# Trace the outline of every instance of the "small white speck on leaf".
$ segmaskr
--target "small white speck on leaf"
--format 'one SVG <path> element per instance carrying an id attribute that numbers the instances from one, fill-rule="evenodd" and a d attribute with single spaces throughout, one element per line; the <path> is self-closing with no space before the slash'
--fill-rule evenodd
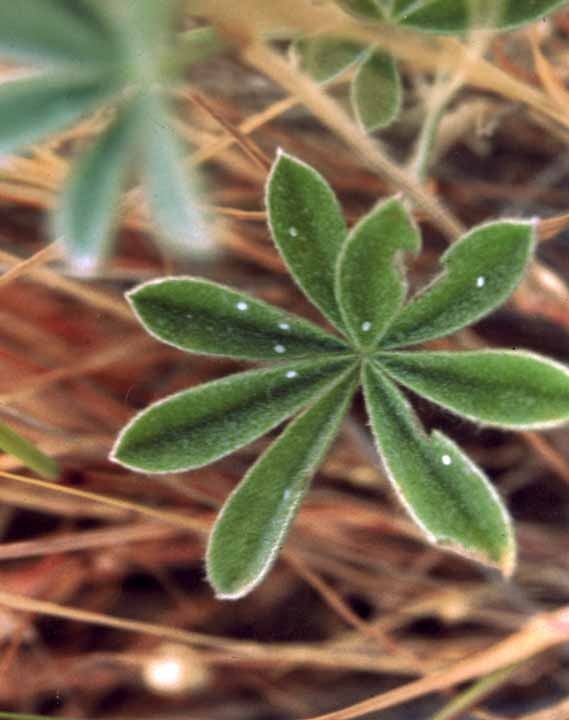
<path id="1" fill-rule="evenodd" d="M 485 286 L 486 282 L 486 278 L 482 276 L 479 276 L 476 281 L 476 286 L 479 288 L 481 288 Z"/>
<path id="2" fill-rule="evenodd" d="M 284 322 L 280 323 L 279 324 L 279 328 L 283 330 L 288 330 L 290 329 L 290 325 L 288 323 Z"/>
<path id="3" fill-rule="evenodd" d="M 363 332 L 368 332 L 371 330 L 372 324 L 371 322 L 367 321 L 362 323 L 361 328 Z"/>
<path id="4" fill-rule="evenodd" d="M 452 463 L 452 459 L 449 454 L 444 454 L 441 459 L 444 466 L 450 466 Z"/>
<path id="5" fill-rule="evenodd" d="M 291 237 L 297 237 L 298 235 L 298 229 L 293 226 L 292 225 L 289 229 L 289 233 Z"/>
<path id="6" fill-rule="evenodd" d="M 242 301 L 239 301 L 236 306 L 238 310 L 243 312 L 247 310 L 249 306 L 248 305 L 246 302 Z"/>
<path id="7" fill-rule="evenodd" d="M 286 373 L 286 377 L 290 379 L 292 379 L 298 377 L 298 372 L 294 371 L 289 371 Z"/>
<path id="8" fill-rule="evenodd" d="M 274 346 L 274 350 L 279 354 L 283 354 L 286 352 L 286 348 L 282 345 L 280 344 L 278 344 Z"/>

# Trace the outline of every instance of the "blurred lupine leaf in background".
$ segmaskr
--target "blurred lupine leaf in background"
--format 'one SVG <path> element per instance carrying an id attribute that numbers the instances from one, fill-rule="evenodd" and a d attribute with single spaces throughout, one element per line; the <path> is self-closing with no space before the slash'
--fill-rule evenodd
<path id="1" fill-rule="evenodd" d="M 158 233 L 167 248 L 181 254 L 204 256 L 211 253 L 215 246 L 197 206 L 196 190 L 183 161 L 183 147 L 170 121 L 174 110 L 163 96 L 179 81 L 181 69 L 223 48 L 221 42 L 209 27 L 183 33 L 179 42 L 173 30 L 180 3 L 175 0 L 159 3 L 150 0 L 131 0 L 118 4 L 89 0 L 23 0 L 19 3 L 0 4 L 0 57 L 38 65 L 31 73 L 18 73 L 0 86 L 0 149 L 3 154 L 19 151 L 70 125 L 92 111 L 106 108 L 110 118 L 108 126 L 73 164 L 52 216 L 53 235 L 62 239 L 72 269 L 86 275 L 96 272 L 112 252 L 122 193 L 134 170 L 142 177 L 144 194 Z"/>
<path id="2" fill-rule="evenodd" d="M 247 371 L 195 387 L 159 401 L 137 415 L 119 434 L 111 458 L 129 468 L 146 472 L 173 472 L 202 467 L 253 441 L 289 417 L 306 408 L 256 462 L 226 502 L 214 526 L 207 553 L 207 575 L 219 598 L 240 598 L 260 582 L 272 566 L 313 476 L 338 431 L 360 382 L 377 447 L 395 491 L 414 520 L 432 542 L 500 569 L 506 576 L 515 569 L 516 547 L 509 515 L 485 474 L 452 441 L 440 432 L 426 434 L 398 383 L 472 421 L 508 428 L 545 427 L 569 421 L 569 372 L 565 367 L 532 353 L 493 350 L 477 352 L 400 352 L 390 348 L 453 332 L 489 313 L 506 300 L 521 279 L 533 255 L 534 223 L 504 219 L 472 229 L 443 256 L 445 272 L 405 305 L 407 287 L 401 254 L 420 251 L 421 236 L 399 198 L 386 199 L 348 231 L 332 188 L 311 166 L 281 152 L 272 167 L 267 190 L 267 210 L 273 239 L 296 283 L 337 329 L 337 336 L 247 295 L 207 281 L 191 278 L 171 278 L 143 284 L 128 294 L 137 318 L 154 337 L 186 351 L 229 357 L 279 361 L 270 368 Z"/>

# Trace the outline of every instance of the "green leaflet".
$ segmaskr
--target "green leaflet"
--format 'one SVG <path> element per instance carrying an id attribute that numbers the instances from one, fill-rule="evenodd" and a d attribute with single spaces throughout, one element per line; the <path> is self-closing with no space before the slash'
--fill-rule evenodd
<path id="1" fill-rule="evenodd" d="M 24 438 L 12 430 L 6 425 L 0 421 L 0 449 L 6 453 L 18 459 L 27 467 L 34 471 L 42 477 L 51 480 L 55 480 L 59 474 L 59 467 L 57 462 L 45 454 Z"/>
<path id="2" fill-rule="evenodd" d="M 510 575 L 515 565 L 515 543 L 509 518 L 503 504 L 482 472 L 460 450 L 454 443 L 437 431 L 429 437 L 424 433 L 407 401 L 389 380 L 377 368 L 367 365 L 364 370 L 364 394 L 378 448 L 395 489 L 409 512 L 431 541 L 471 558 L 497 566 L 506 575 Z"/>
<path id="3" fill-rule="evenodd" d="M 278 158 L 274 164 L 268 181 L 266 202 L 269 215 L 269 223 L 274 241 L 295 280 L 307 296 L 337 328 L 342 328 L 342 321 L 334 290 L 335 267 L 342 244 L 346 237 L 347 230 L 340 206 L 333 192 L 325 180 L 311 167 L 283 152 L 279 152 Z"/>
<path id="4" fill-rule="evenodd" d="M 365 52 L 365 47 L 358 43 L 340 36 L 325 35 L 320 37 L 299 39 L 294 45 L 293 49 L 299 59 L 301 68 L 312 76 L 317 82 L 326 83 L 338 76 L 358 61 Z"/>
<path id="5" fill-rule="evenodd" d="M 529 353 L 518 351 L 495 350 L 448 353 L 444 352 L 389 352 L 378 354 L 377 360 L 393 377 L 414 391 L 456 413 L 475 421 L 506 428 L 523 429 L 553 426 L 569 421 L 569 371 L 564 367 L 545 358 Z"/>
<path id="6" fill-rule="evenodd" d="M 207 571 L 209 580 L 219 598 L 234 599 L 242 597 L 260 583 L 272 566 L 307 490 L 312 476 L 323 459 L 338 430 L 357 385 L 357 366 L 354 365 L 339 382 L 329 389 L 307 410 L 289 425 L 280 437 L 257 461 L 227 500 L 214 526 L 207 553 Z"/>
<path id="7" fill-rule="evenodd" d="M 385 128 L 395 120 L 399 114 L 401 106 L 401 81 L 397 66 L 392 56 L 388 53 L 377 51 L 371 51 L 359 66 L 351 87 L 351 99 L 354 110 L 359 123 L 364 130 L 369 133 Z"/>
<path id="8" fill-rule="evenodd" d="M 382 20 L 384 16 L 384 11 L 383 11 L 379 0 L 336 0 L 337 4 L 350 13 L 362 19 L 376 21 Z"/>
<path id="9" fill-rule="evenodd" d="M 395 0 L 392 13 L 393 19 L 399 23 L 416 29 L 439 33 L 458 33 L 463 32 L 473 25 L 499 29 L 509 29 L 537 20 L 565 4 L 566 0 L 421 0 Z"/>
<path id="10" fill-rule="evenodd" d="M 384 348 L 408 346 L 447 335 L 478 320 L 504 302 L 519 283 L 531 258 L 534 244 L 534 224 L 527 222 L 499 221 L 476 227 L 453 245 L 441 258 L 446 270 L 428 287 L 408 304 L 394 322 L 381 343 Z"/>
<path id="11" fill-rule="evenodd" d="M 190 253 L 196 256 L 207 256 L 213 254 L 215 246 L 197 204 L 197 194 L 191 183 L 190 175 L 185 167 L 183 146 L 171 125 L 166 108 L 156 95 L 148 95 L 145 100 L 145 121 L 142 158 L 142 169 L 145 194 L 158 230 L 163 240 L 171 250 L 180 255 Z"/>
<path id="12" fill-rule="evenodd" d="M 195 278 L 176 278 L 148 282 L 138 287 L 127 296 L 142 325 L 155 337 L 183 350 L 238 358 L 287 360 L 325 353 L 346 352 L 350 349 L 342 340 L 322 331 L 319 327 L 247 295 L 208 281 Z"/>
<path id="13" fill-rule="evenodd" d="M 374 348 L 403 303 L 406 291 L 406 285 L 400 266 L 400 253 L 405 250 L 416 253 L 420 250 L 421 240 L 417 229 L 401 202 L 394 198 L 380 204 L 360 221 L 351 231 L 339 257 L 336 281 L 336 293 L 345 325 L 358 347 L 365 349 Z"/>
<path id="14" fill-rule="evenodd" d="M 253 441 L 293 414 L 323 390 L 348 368 L 353 358 L 301 361 L 281 365 L 275 368 L 244 372 L 181 392 L 159 401 L 135 417 L 123 430 L 116 443 L 110 458 L 128 467 L 154 473 L 175 472 L 200 467 L 220 458 Z"/>
<path id="15" fill-rule="evenodd" d="M 91 274 L 99 268 L 110 253 L 112 239 L 117 221 L 121 190 L 125 182 L 131 154 L 138 130 L 138 107 L 135 100 L 118 112 L 117 116 L 85 152 L 74 165 L 67 180 L 52 219 L 55 237 L 62 237 L 72 268 L 81 274 Z"/>
<path id="16" fill-rule="evenodd" d="M 106 18 L 95 1 L 85 0 L 19 0 L 15 2 L 2 2 L 0 6 L 0 56 L 24 62 L 59 63 L 109 63 L 118 52 L 117 38 Z"/>
<path id="17" fill-rule="evenodd" d="M 33 144 L 51 133 L 59 130 L 73 123 L 100 103 L 116 89 L 106 73 L 69 71 L 62 71 L 56 73 L 31 75 L 21 79 L 11 80 L 0 85 L 0 153 L 12 152 L 25 145 Z"/>

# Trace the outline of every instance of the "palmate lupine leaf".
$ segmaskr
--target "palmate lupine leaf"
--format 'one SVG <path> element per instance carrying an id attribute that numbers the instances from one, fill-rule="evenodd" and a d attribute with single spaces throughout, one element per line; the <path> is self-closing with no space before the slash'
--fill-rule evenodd
<path id="1" fill-rule="evenodd" d="M 416 29 L 439 33 L 449 33 L 464 32 L 474 24 L 479 26 L 500 29 L 514 28 L 539 19 L 565 4 L 566 0 L 422 0 L 395 0 L 392 11 L 392 18 L 399 23 Z"/>
<path id="2" fill-rule="evenodd" d="M 357 385 L 358 365 L 354 362 L 351 369 L 307 410 L 290 424 L 283 433 L 256 462 L 227 500 L 213 528 L 207 554 L 207 572 L 209 580 L 219 598 L 236 599 L 246 594 L 262 580 L 273 564 L 309 485 L 312 476 L 323 459 L 339 428 Z"/>
<path id="3" fill-rule="evenodd" d="M 326 353 L 348 352 L 350 348 L 341 340 L 325 332 L 315 325 L 249 296 L 209 281 L 195 278 L 174 278 L 148 282 L 138 287 L 127 296 L 142 325 L 156 338 L 183 350 L 206 354 L 258 360 L 293 359 Z"/>
<path id="4" fill-rule="evenodd" d="M 484 475 L 460 450 L 455 444 L 441 433 L 435 431 L 429 438 L 422 430 L 409 404 L 396 388 L 376 366 L 365 365 L 363 382 L 366 403 L 378 449 L 396 491 L 414 520 L 432 541 L 461 554 L 498 567 L 506 576 L 512 572 L 515 561 L 515 543 L 508 515 L 501 501 Z"/>
<path id="5" fill-rule="evenodd" d="M 453 244 L 440 259 L 446 269 L 438 278 L 407 305 L 389 329 L 381 344 L 385 348 L 407 346 L 445 336 L 480 319 L 504 302 L 520 282 L 533 251 L 535 230 L 533 222 L 498 221 L 477 227 Z"/>
<path id="6" fill-rule="evenodd" d="M 112 250 L 111 241 L 117 223 L 121 191 L 126 180 L 130 157 L 135 146 L 139 128 L 139 107 L 135 100 L 129 103 L 118 112 L 117 116 L 75 163 L 65 184 L 52 217 L 54 236 L 62 238 L 72 269 L 79 274 L 88 275 L 99 269 Z"/>
<path id="7" fill-rule="evenodd" d="M 186 470 L 203 466 L 228 454 L 260 437 L 296 412 L 338 378 L 350 365 L 350 359 L 328 359 L 289 362 L 273 368 L 243 372 L 178 393 L 156 403 L 135 417 L 120 434 L 111 457 L 127 467 L 158 473 Z"/>
<path id="8" fill-rule="evenodd" d="M 483 424 L 515 429 L 537 428 L 560 424 L 569 420 L 569 371 L 559 364 L 534 354 L 520 351 L 486 350 L 463 352 L 387 352 L 378 354 L 377 362 L 397 380 L 419 394 L 460 415 Z"/>
<path id="9" fill-rule="evenodd" d="M 358 122 L 365 131 L 369 133 L 385 128 L 395 121 L 399 114 L 401 106 L 402 96 L 401 78 L 395 60 L 389 53 L 371 50 L 359 65 L 351 86 L 351 100 Z"/>
<path id="10" fill-rule="evenodd" d="M 402 273 L 400 255 L 402 251 L 419 252 L 421 242 L 418 230 L 400 201 L 395 198 L 380 204 L 360 221 L 351 231 L 345 243 L 339 258 L 336 277 L 336 291 L 345 325 L 358 347 L 365 349 L 373 348 L 400 309 L 406 293 L 406 283 Z"/>
<path id="11" fill-rule="evenodd" d="M 569 421 L 569 370 L 557 364 L 526 352 L 492 351 L 460 353 L 397 352 L 389 348 L 446 335 L 490 312 L 509 296 L 531 259 L 534 240 L 533 223 L 502 221 L 474 228 L 445 255 L 446 272 L 404 308 L 405 278 L 400 266 L 402 252 L 419 250 L 419 235 L 400 201 L 391 199 L 376 207 L 348 233 L 331 189 L 320 176 L 302 162 L 281 153 L 274 166 L 267 192 L 269 219 L 275 241 L 301 288 L 349 340 L 345 342 L 303 321 L 248 296 L 207 281 L 183 277 L 146 284 L 130 293 L 131 303 L 145 327 L 158 338 L 184 350 L 253 359 L 303 358 L 269 369 L 246 372 L 174 395 L 142 412 L 121 432 L 112 458 L 129 467 L 150 472 L 167 472 L 195 468 L 217 459 L 254 440 L 305 406 L 309 407 L 259 460 L 229 499 L 214 532 L 208 551 L 208 575 L 220 597 L 239 598 L 265 577 L 299 506 L 309 481 L 341 421 L 353 390 L 353 374 L 363 370 L 364 394 L 378 448 L 396 490 L 414 519 L 433 542 L 511 573 L 515 560 L 515 544 L 508 514 L 483 473 L 444 434 L 425 434 L 395 381 L 468 419 L 509 428 L 541 427 Z"/>
<path id="12" fill-rule="evenodd" d="M 0 153 L 4 154 L 34 143 L 71 124 L 106 100 L 116 89 L 107 68 L 99 70 L 60 70 L 50 73 L 33 74 L 25 78 L 13 79 L 0 84 Z"/>
<path id="13" fill-rule="evenodd" d="M 312 168 L 301 161 L 280 151 L 268 181 L 266 199 L 272 236 L 293 277 L 307 296 L 336 327 L 342 328 L 342 320 L 334 289 L 336 261 L 347 234 L 347 229 L 339 203 L 327 182 Z"/>
<path id="14" fill-rule="evenodd" d="M 110 64 L 120 51 L 117 35 L 108 17 L 100 8 L 98 3 L 87 0 L 19 0 L 15 2 L 3 2 L 0 11 L 0 56 L 18 61 L 49 63 L 91 63 L 98 62 Z"/>

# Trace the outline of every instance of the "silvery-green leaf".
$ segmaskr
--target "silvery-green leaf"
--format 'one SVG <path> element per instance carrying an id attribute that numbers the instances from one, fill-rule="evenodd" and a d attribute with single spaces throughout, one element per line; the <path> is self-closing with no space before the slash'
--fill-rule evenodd
<path id="1" fill-rule="evenodd" d="M 17 0 L 13 2 L 8 0 L 0 4 L 0 56 L 24 62 L 59 63 L 109 63 L 118 53 L 117 36 L 105 15 L 101 12 L 96 3 L 89 0 Z"/>
<path id="2" fill-rule="evenodd" d="M 346 353 L 350 349 L 343 341 L 325 332 L 313 324 L 250 296 L 206 280 L 195 278 L 167 278 L 145 283 L 129 293 L 128 298 L 135 312 L 147 331 L 160 340 L 186 351 L 239 358 L 280 360 L 297 358 L 326 353 Z"/>
<path id="3" fill-rule="evenodd" d="M 130 157 L 138 130 L 138 108 L 136 103 L 130 103 L 119 111 L 110 124 L 74 164 L 67 179 L 53 217 L 54 235 L 62 238 L 71 267 L 77 272 L 88 275 L 98 270 L 110 253 L 120 205 L 121 191 L 126 179 Z"/>
<path id="4" fill-rule="evenodd" d="M 337 304 L 334 288 L 335 267 L 340 250 L 347 234 L 347 230 L 341 209 L 333 192 L 323 177 L 312 168 L 301 161 L 280 151 L 271 172 L 267 188 L 267 205 L 272 236 L 292 275 L 303 291 L 331 322 L 341 329 L 342 325 L 341 314 Z"/>
<path id="5" fill-rule="evenodd" d="M 461 33 L 473 26 L 501 29 L 510 29 L 537 20 L 565 4 L 566 0 L 421 0 L 395 0 L 393 10 L 393 19 L 399 23 L 416 29 L 439 33 Z"/>
<path id="6" fill-rule="evenodd" d="M 373 348 L 384 333 L 402 305 L 406 291 L 406 284 L 401 265 L 401 256 L 402 251 L 418 252 L 421 244 L 419 232 L 401 202 L 396 197 L 380 204 L 360 221 L 351 231 L 339 257 L 336 280 L 336 292 L 345 325 L 358 346 L 365 349 Z"/>
<path id="7" fill-rule="evenodd" d="M 198 193 L 192 177 L 185 164 L 185 154 L 183 146 L 171 125 L 167 110 L 158 97 L 151 95 L 146 100 L 145 112 L 146 116 L 142 153 L 142 167 L 145 195 L 159 235 L 167 248 L 180 256 L 211 256 L 215 251 L 215 244 L 198 206 Z"/>
<path id="8" fill-rule="evenodd" d="M 357 370 L 353 367 L 334 386 L 329 389 L 307 410 L 290 424 L 283 433 L 257 461 L 227 500 L 214 526 L 207 553 L 207 568 L 208 578 L 219 598 L 236 599 L 245 595 L 261 582 L 272 566 L 307 490 L 312 476 L 323 459 L 340 426 L 355 390 Z"/>
<path id="9" fill-rule="evenodd" d="M 350 13 L 361 19 L 375 21 L 381 21 L 384 17 L 384 11 L 382 8 L 380 0 L 336 0 L 337 4 L 345 10 Z"/>
<path id="10" fill-rule="evenodd" d="M 285 364 L 272 368 L 240 373 L 181 392 L 161 400 L 140 413 L 122 430 L 110 458 L 132 469 L 154 473 L 175 472 L 201 467 L 227 455 L 258 438 L 292 415 L 336 380 L 354 362 L 348 358 L 302 361 Z"/>
<path id="11" fill-rule="evenodd" d="M 24 146 L 36 143 L 47 136 L 72 124 L 107 98 L 115 89 L 108 75 L 96 73 L 84 73 L 80 71 L 59 71 L 48 74 L 36 74 L 17 79 L 10 80 L 0 84 L 0 154 L 13 152 Z"/>
<path id="12" fill-rule="evenodd" d="M 390 54 L 382 51 L 371 51 L 359 66 L 351 86 L 351 99 L 354 110 L 359 123 L 364 130 L 369 133 L 385 128 L 395 121 L 400 112 L 401 104 L 401 81 L 396 62 Z"/>
<path id="13" fill-rule="evenodd" d="M 444 336 L 475 322 L 504 302 L 518 285 L 532 256 L 535 231 L 533 222 L 497 221 L 474 228 L 451 247 L 440 259 L 446 269 L 433 283 L 411 300 L 395 320 L 380 344 L 384 347 L 400 347 L 416 344 Z"/>
<path id="14" fill-rule="evenodd" d="M 414 391 L 456 413 L 475 421 L 507 428 L 522 429 L 552 426 L 569 421 L 569 372 L 567 368 L 543 357 L 522 351 L 485 350 L 464 352 L 385 352 L 376 356 L 380 365 L 396 379 Z"/>
<path id="15" fill-rule="evenodd" d="M 378 368 L 367 365 L 364 370 L 364 394 L 378 449 L 397 494 L 412 517 L 430 541 L 466 556 L 497 567 L 506 575 L 510 575 L 515 565 L 515 543 L 509 517 L 499 497 L 481 470 L 465 456 L 452 441 L 439 432 L 433 432 L 429 437 L 425 434 L 408 402 Z"/>
<path id="16" fill-rule="evenodd" d="M 365 51 L 365 46 L 341 36 L 324 35 L 313 38 L 303 38 L 294 43 L 294 51 L 300 61 L 300 67 L 320 83 L 328 82 L 346 70 L 360 59 Z"/>

